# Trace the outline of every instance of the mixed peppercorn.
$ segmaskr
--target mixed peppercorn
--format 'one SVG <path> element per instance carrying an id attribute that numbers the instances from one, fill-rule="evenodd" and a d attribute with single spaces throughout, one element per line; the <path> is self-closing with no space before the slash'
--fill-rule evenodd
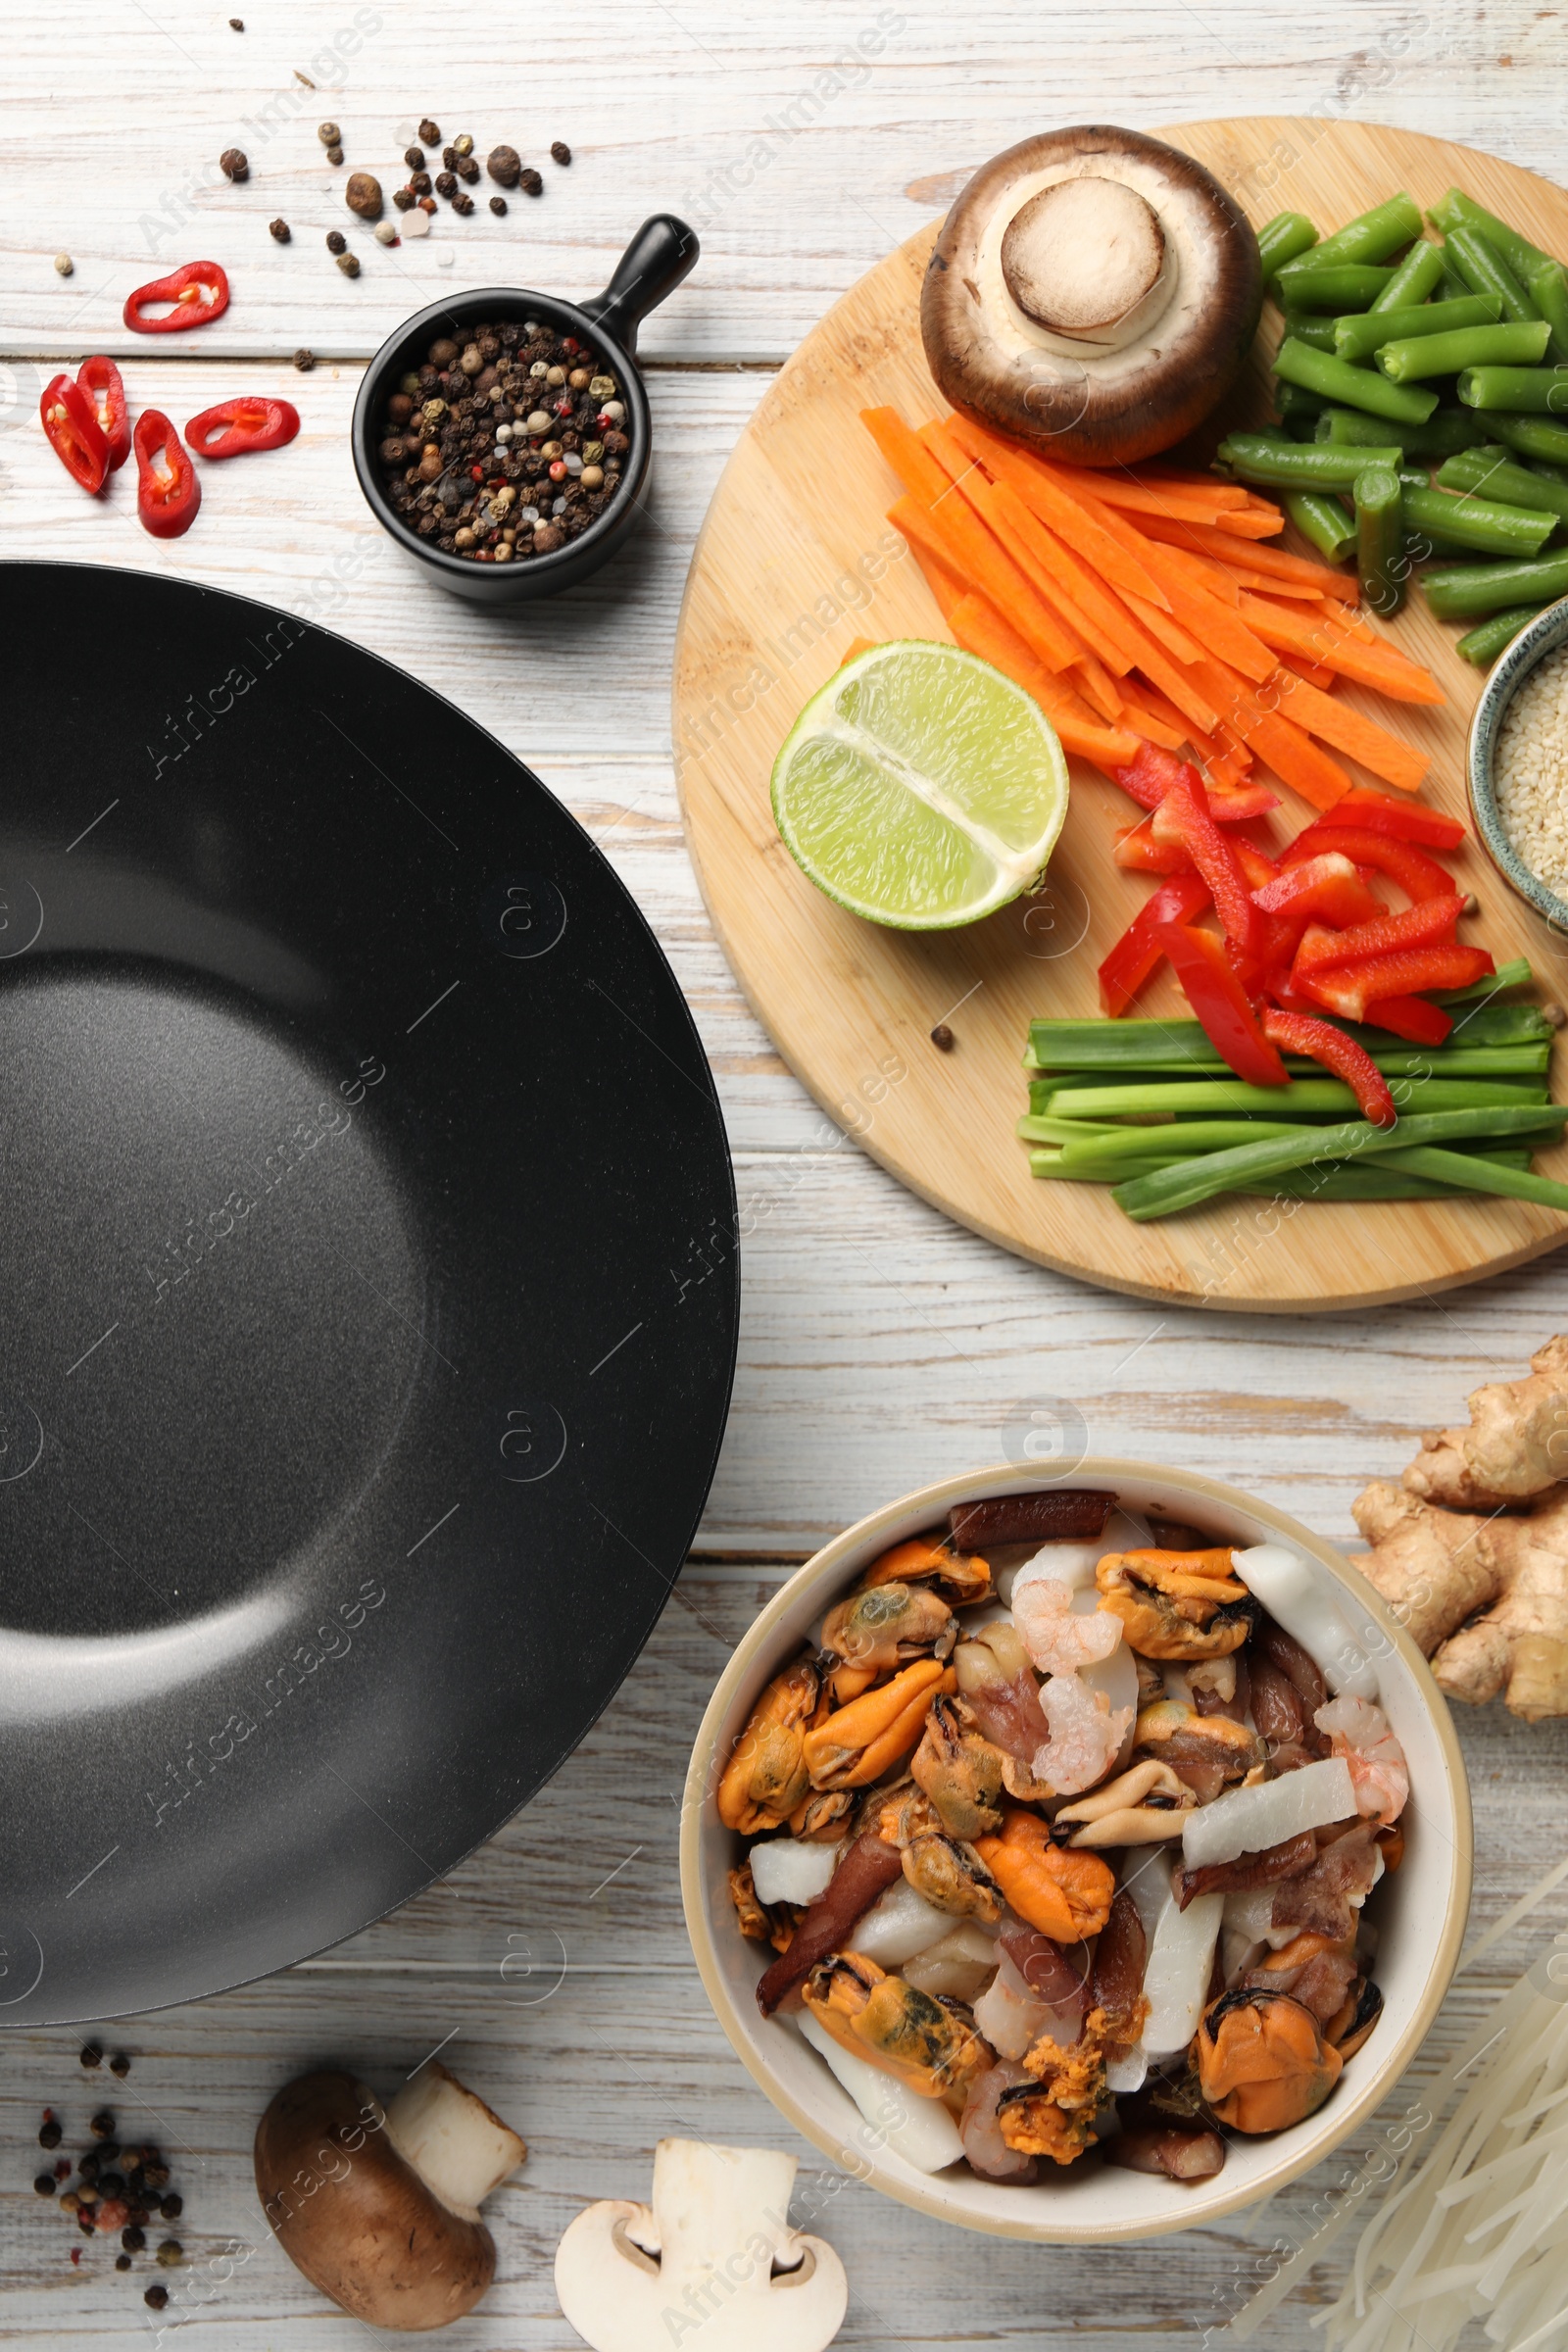
<path id="1" fill-rule="evenodd" d="M 156 2143 L 122 2144 L 113 2112 L 100 2108 L 88 2122 L 91 2144 L 74 2162 L 63 2155 L 33 2179 L 37 2196 L 56 2199 L 60 2211 L 73 2217 L 83 2238 L 119 2234 L 121 2250 L 114 2261 L 117 2272 L 130 2272 L 134 2257 L 148 2249 L 147 2225 L 155 2219 L 175 2222 L 183 2211 L 183 2198 L 171 2187 L 171 2169 Z M 55 2110 L 45 2108 L 37 2144 L 51 2155 L 61 2146 L 65 2130 Z M 184 2251 L 179 2240 L 170 2235 L 159 2242 L 152 2257 L 161 2270 L 179 2266 Z M 88 2041 L 80 2052 L 81 2067 L 94 2072 L 105 2063 L 101 2045 Z M 168 2306 L 168 2288 L 156 2282 L 145 2291 L 144 2300 L 155 2311 Z M 131 2068 L 128 2056 L 119 2052 L 109 2060 L 109 2072 L 122 2081 Z M 71 2259 L 79 2263 L 81 2248 L 75 2248 Z"/>
<path id="2" fill-rule="evenodd" d="M 393 509 L 408 527 L 445 552 L 473 561 L 503 563 L 556 552 L 592 526 L 619 490 L 629 447 L 626 407 L 616 380 L 583 342 L 544 322 L 475 324 L 461 343 L 445 336 L 431 343 L 423 366 L 405 374 L 387 403 L 378 454 Z"/>

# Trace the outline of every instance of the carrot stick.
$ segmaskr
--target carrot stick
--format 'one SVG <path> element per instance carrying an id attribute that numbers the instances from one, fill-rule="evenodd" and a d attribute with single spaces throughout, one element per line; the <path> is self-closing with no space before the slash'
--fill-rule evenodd
<path id="1" fill-rule="evenodd" d="M 1300 655 L 1281 653 L 1279 666 L 1302 678 L 1325 694 L 1330 693 L 1336 682 L 1336 673 L 1323 664 L 1311 661 Z"/>
<path id="2" fill-rule="evenodd" d="M 1138 526 L 1145 536 L 1226 561 L 1234 560 L 1253 569 L 1315 586 L 1321 594 L 1355 603 L 1360 591 L 1354 573 L 1345 573 L 1278 549 L 1249 543 L 1244 549 L 1235 544 L 1236 534 L 1194 523 L 1172 522 L 1148 516 Z"/>
<path id="3" fill-rule="evenodd" d="M 1158 584 L 1141 559 L 1137 537 L 1131 534 L 1131 543 L 1102 527 L 1098 516 L 1077 511 L 1058 485 L 1054 471 L 1045 462 L 956 415 L 945 432 L 970 457 L 984 464 L 995 479 L 1008 481 L 1040 518 L 1058 531 L 1069 532 L 1073 544 L 1103 577 L 1157 604 L 1162 601 Z"/>
<path id="4" fill-rule="evenodd" d="M 1282 528 L 1282 520 L 1275 510 L 1247 508 L 1227 511 L 1220 514 L 1214 526 L 1223 534 L 1235 536 L 1247 540 L 1271 538 Z"/>
<path id="5" fill-rule="evenodd" d="M 1222 750 L 1217 740 L 1199 726 L 1154 686 L 1138 676 L 1130 676 L 1120 684 L 1125 706 L 1134 712 L 1149 715 L 1163 723 L 1168 730 L 1179 731 L 1179 740 L 1188 744 L 1200 766 L 1224 770 L 1223 780 L 1244 783 L 1252 755 L 1242 745 L 1240 761 Z"/>
<path id="6" fill-rule="evenodd" d="M 1130 721 L 1136 720 L 1138 731 L 1165 749 L 1176 752 L 1189 745 L 1192 734 L 1197 731 L 1168 703 L 1162 710 L 1156 706 L 1163 700 L 1130 676 L 1119 682 L 1122 707 Z"/>
<path id="7" fill-rule="evenodd" d="M 963 598 L 956 609 L 951 624 L 958 645 L 1002 670 L 1038 701 L 1055 728 L 1064 747 L 1108 770 L 1128 763 L 1136 755 L 1138 738 L 1130 733 L 1099 727 L 1072 689 L 1065 688 L 1035 660 L 1025 642 L 986 599 L 972 594 Z"/>
<path id="8" fill-rule="evenodd" d="M 1431 674 L 1383 640 L 1366 641 L 1358 627 L 1345 628 L 1338 613 L 1315 616 L 1298 615 L 1243 592 L 1242 616 L 1262 642 L 1280 651 L 1299 653 L 1398 701 L 1428 706 L 1443 705 L 1447 698 Z"/>
<path id="9" fill-rule="evenodd" d="M 1378 778 L 1407 792 L 1418 791 L 1430 764 L 1430 757 L 1282 666 L 1268 683 L 1283 713 L 1319 740 L 1349 756 Z"/>
<path id="10" fill-rule="evenodd" d="M 1146 561 L 1165 591 L 1166 599 L 1177 620 L 1194 631 L 1207 650 L 1245 676 L 1260 681 L 1275 665 L 1268 650 L 1216 596 L 1195 586 L 1184 565 L 1201 559 L 1174 560 L 1175 551 L 1159 543 L 1145 541 L 1123 516 L 1098 504 L 1087 491 L 1073 490 L 1074 504 L 1099 508 L 1094 517 L 1112 537 L 1144 546 Z"/>
<path id="11" fill-rule="evenodd" d="M 911 495 L 930 504 L 948 488 L 947 478 L 930 453 L 923 448 L 915 434 L 890 406 L 862 410 L 859 416 L 889 466 Z"/>
<path id="12" fill-rule="evenodd" d="M 1218 516 L 1241 508 L 1241 502 L 1223 501 L 1185 489 L 1147 489 L 1121 476 L 1108 473 L 1102 477 L 1096 473 L 1088 485 L 1102 503 L 1132 514 L 1202 521 L 1212 525 Z"/>
<path id="13" fill-rule="evenodd" d="M 1351 778 L 1298 726 L 1278 712 L 1263 709 L 1243 680 L 1236 678 L 1217 662 L 1207 661 L 1197 666 L 1200 686 L 1224 705 L 1227 720 L 1276 774 L 1315 808 L 1328 808 L 1350 787 Z"/>
<path id="14" fill-rule="evenodd" d="M 951 624 L 952 610 L 967 591 L 959 575 L 943 563 L 931 549 L 909 540 L 910 549 L 946 622 Z M 889 519 L 897 519 L 890 511 Z"/>
<path id="15" fill-rule="evenodd" d="M 840 666 L 847 665 L 863 654 L 876 649 L 878 642 L 862 636 L 857 636 L 843 654 Z"/>
<path id="16" fill-rule="evenodd" d="M 1281 580 L 1270 575 L 1258 573 L 1243 566 L 1226 564 L 1220 567 L 1236 586 L 1256 593 L 1267 594 L 1294 604 L 1321 604 L 1324 600 L 1318 590 L 1303 583 Z"/>
<path id="17" fill-rule="evenodd" d="M 1146 628 L 1178 662 L 1187 665 L 1201 658 L 1202 650 L 1167 612 L 1162 612 L 1139 599 L 1129 597 L 1124 600 L 1130 610 Z"/>
<path id="18" fill-rule="evenodd" d="M 999 610 L 1005 612 L 1036 657 L 1054 672 L 1067 667 L 1079 650 L 1066 640 L 1033 593 L 1022 574 L 963 501 L 946 496 L 934 509 L 907 497 L 897 501 L 888 515 L 911 544 L 929 547 L 949 569 L 957 572 L 967 588 L 979 588 Z"/>

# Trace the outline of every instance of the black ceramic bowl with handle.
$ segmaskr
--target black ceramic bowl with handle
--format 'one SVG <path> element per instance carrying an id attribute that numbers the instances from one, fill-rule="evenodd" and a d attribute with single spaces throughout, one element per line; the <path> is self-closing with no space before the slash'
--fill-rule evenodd
<path id="1" fill-rule="evenodd" d="M 371 510 L 389 533 L 444 588 L 482 604 L 518 604 L 553 595 L 591 575 L 620 547 L 636 519 L 652 455 L 651 417 L 646 390 L 634 359 L 640 322 L 692 271 L 701 250 L 696 232 L 671 214 L 656 214 L 646 220 L 629 243 L 605 292 L 580 305 L 531 290 L 496 287 L 467 291 L 422 311 L 404 322 L 374 355 L 362 381 L 351 427 L 353 460 L 362 489 Z M 462 342 L 478 323 L 514 320 L 537 319 L 584 340 L 615 377 L 626 408 L 629 444 L 619 491 L 588 530 L 553 553 L 496 565 L 445 553 L 411 529 L 390 504 L 377 456 L 388 401 L 404 374 L 422 364 L 430 342 L 443 335 Z"/>

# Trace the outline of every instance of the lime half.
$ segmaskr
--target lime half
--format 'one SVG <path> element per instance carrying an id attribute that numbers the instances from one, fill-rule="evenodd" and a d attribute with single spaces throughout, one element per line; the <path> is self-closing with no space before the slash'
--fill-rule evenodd
<path id="1" fill-rule="evenodd" d="M 1018 897 L 1037 880 L 1064 823 L 1070 784 L 1058 737 L 1035 700 L 992 665 L 948 644 L 900 640 L 866 652 L 837 671 L 803 710 L 775 761 L 770 785 L 775 821 L 792 856 L 815 885 L 849 910 L 885 925 L 922 931 L 972 923 Z"/>

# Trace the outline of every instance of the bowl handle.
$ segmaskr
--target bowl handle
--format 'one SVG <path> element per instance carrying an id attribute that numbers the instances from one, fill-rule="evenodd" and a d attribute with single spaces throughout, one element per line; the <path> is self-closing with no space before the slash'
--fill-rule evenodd
<path id="1" fill-rule="evenodd" d="M 638 329 L 644 318 L 675 289 L 696 265 L 701 250 L 697 232 L 671 214 L 658 214 L 647 219 L 627 246 L 605 292 L 579 306 L 587 318 L 635 357 Z"/>

